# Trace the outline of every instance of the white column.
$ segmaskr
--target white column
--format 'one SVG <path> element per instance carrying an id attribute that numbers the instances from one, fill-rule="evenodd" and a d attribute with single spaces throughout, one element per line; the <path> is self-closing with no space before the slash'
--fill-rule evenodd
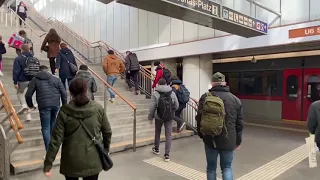
<path id="1" fill-rule="evenodd" d="M 212 60 L 210 55 L 207 55 L 203 56 L 199 56 L 185 57 L 183 60 L 183 82 L 190 92 L 192 98 L 199 99 L 202 94 L 208 91 L 209 87 L 211 83 L 212 71 L 212 64 L 211 60 Z"/>

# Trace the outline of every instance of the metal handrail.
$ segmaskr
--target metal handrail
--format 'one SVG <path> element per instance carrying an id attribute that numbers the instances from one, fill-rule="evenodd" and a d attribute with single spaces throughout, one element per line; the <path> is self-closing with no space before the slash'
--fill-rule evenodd
<path id="1" fill-rule="evenodd" d="M 15 133 L 16 137 L 17 140 L 19 144 L 22 144 L 24 141 L 21 136 L 19 132 L 19 130 L 23 129 L 24 128 L 19 118 L 16 113 L 15 109 L 13 107 L 9 97 L 1 81 L 0 83 L 0 90 L 2 94 L 1 95 L 2 108 L 4 108 L 8 116 L 7 117 L 5 120 L 8 118 L 9 120 L 10 125 L 11 129 L 13 129 Z"/>

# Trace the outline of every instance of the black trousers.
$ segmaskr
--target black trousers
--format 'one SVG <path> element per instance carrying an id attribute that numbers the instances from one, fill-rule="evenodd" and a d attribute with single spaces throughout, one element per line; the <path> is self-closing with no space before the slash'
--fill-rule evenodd
<path id="1" fill-rule="evenodd" d="M 96 175 L 88 177 L 83 177 L 83 180 L 98 180 L 98 178 L 99 174 Z M 68 176 L 64 177 L 67 179 L 65 180 L 77 180 L 80 178 L 76 177 L 78 178 L 70 177 L 66 177 Z"/>
<path id="2" fill-rule="evenodd" d="M 50 59 L 49 57 L 50 67 L 51 71 L 54 76 L 55 72 L 55 57 L 51 57 Z"/>
<path id="3" fill-rule="evenodd" d="M 130 89 L 131 87 L 132 89 L 132 84 L 130 80 L 132 79 L 134 83 L 135 89 L 135 91 L 138 91 L 139 89 L 139 70 L 134 70 L 136 71 L 130 71 L 130 73 L 126 73 L 126 81 Z"/>
<path id="4" fill-rule="evenodd" d="M 21 17 L 21 20 L 20 18 L 19 19 L 19 24 L 21 27 L 22 24 L 22 19 L 21 21 L 22 18 L 23 20 L 24 22 L 26 19 L 26 15 L 27 17 L 26 13 L 22 13 L 18 12 L 18 14 L 19 16 L 20 17 Z"/>

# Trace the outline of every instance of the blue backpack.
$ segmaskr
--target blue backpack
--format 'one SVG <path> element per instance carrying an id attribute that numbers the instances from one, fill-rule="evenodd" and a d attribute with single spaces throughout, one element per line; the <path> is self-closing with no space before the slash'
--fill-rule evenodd
<path id="1" fill-rule="evenodd" d="M 190 98 L 190 93 L 186 87 L 182 84 L 180 86 L 179 84 L 179 89 L 176 94 L 178 99 L 179 103 L 184 104 L 188 103 Z"/>

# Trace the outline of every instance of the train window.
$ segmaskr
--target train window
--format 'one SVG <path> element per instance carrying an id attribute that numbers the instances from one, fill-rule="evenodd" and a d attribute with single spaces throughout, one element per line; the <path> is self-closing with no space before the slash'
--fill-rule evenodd
<path id="1" fill-rule="evenodd" d="M 240 88 L 240 72 L 230 72 L 228 73 L 224 73 L 226 78 L 227 85 L 229 86 L 230 90 L 231 93 L 235 94 L 239 94 Z"/>
<path id="2" fill-rule="evenodd" d="M 243 84 L 244 88 L 244 93 L 248 95 L 261 95 L 268 96 L 277 95 L 278 90 L 277 87 L 279 83 L 278 82 L 277 71 L 256 71 L 252 72 L 244 72 Z"/>
<path id="3" fill-rule="evenodd" d="M 308 77 L 307 82 L 307 98 L 310 102 L 314 102 L 315 101 L 320 100 L 320 77 L 316 75 L 312 75 Z"/>
<path id="4" fill-rule="evenodd" d="M 286 82 L 286 95 L 288 100 L 295 100 L 298 96 L 298 77 L 295 75 L 291 75 L 287 77 Z"/>

